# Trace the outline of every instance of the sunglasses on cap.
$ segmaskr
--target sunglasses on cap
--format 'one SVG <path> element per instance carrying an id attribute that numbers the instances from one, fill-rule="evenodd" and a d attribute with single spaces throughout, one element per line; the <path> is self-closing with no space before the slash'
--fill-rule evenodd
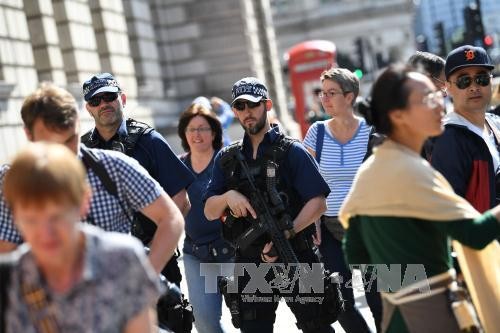
<path id="1" fill-rule="evenodd" d="M 103 100 L 108 103 L 117 99 L 118 95 L 118 93 L 108 92 L 99 96 L 95 96 L 90 99 L 89 98 L 88 104 L 92 106 L 92 107 L 96 107 L 100 105 L 102 99 Z"/>
<path id="2" fill-rule="evenodd" d="M 258 107 L 264 100 L 258 101 L 260 102 L 255 102 L 244 100 L 237 100 L 239 101 L 235 101 L 232 105 L 232 107 L 239 111 L 243 111 L 245 110 L 245 106 L 247 106 L 249 109 Z"/>
<path id="3" fill-rule="evenodd" d="M 449 81 L 455 84 L 459 89 L 465 89 L 469 87 L 472 83 L 473 81 L 478 85 L 484 87 L 488 86 L 490 84 L 492 75 L 490 74 L 479 74 L 473 77 L 469 76 L 468 75 L 459 77 L 456 81 Z"/>

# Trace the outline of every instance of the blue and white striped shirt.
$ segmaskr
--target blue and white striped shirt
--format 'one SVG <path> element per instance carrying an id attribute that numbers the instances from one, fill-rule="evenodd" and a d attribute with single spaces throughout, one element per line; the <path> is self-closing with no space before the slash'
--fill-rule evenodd
<path id="1" fill-rule="evenodd" d="M 338 212 L 343 201 L 351 188 L 354 177 L 366 154 L 371 127 L 367 125 L 365 120 L 361 119 L 358 129 L 352 138 L 347 142 L 343 144 L 336 140 L 332 134 L 326 122 L 324 122 L 325 129 L 319 170 L 321 174 L 329 186 L 331 191 L 327 199 L 327 210 L 324 215 L 331 216 L 338 216 Z M 318 122 L 315 122 L 309 129 L 304 140 L 304 145 L 314 151 L 316 150 L 316 144 L 318 129 Z"/>

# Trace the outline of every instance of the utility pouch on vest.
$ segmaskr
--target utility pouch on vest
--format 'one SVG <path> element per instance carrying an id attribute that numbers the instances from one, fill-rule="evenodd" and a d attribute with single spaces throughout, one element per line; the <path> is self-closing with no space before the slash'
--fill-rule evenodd
<path id="1" fill-rule="evenodd" d="M 235 250 L 229 243 L 222 238 L 219 238 L 214 241 L 198 245 L 188 241 L 191 245 L 192 256 L 193 255 L 202 262 L 225 262 L 234 257 Z"/>

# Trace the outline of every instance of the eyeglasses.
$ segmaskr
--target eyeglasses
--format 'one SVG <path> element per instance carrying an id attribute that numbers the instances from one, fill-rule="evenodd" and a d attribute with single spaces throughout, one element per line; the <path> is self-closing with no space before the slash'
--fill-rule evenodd
<path id="1" fill-rule="evenodd" d="M 117 99 L 118 95 L 118 93 L 107 92 L 99 96 L 95 96 L 91 98 L 87 103 L 93 107 L 96 107 L 100 105 L 101 101 L 102 100 L 103 100 L 108 103 L 113 101 Z"/>
<path id="2" fill-rule="evenodd" d="M 322 99 L 328 98 L 332 98 L 336 95 L 344 95 L 349 92 L 342 92 L 332 91 L 324 92 L 326 91 L 322 91 L 318 93 L 318 97 Z"/>
<path id="3" fill-rule="evenodd" d="M 197 128 L 186 128 L 185 132 L 188 133 L 194 134 L 195 132 L 202 133 L 207 133 L 212 131 L 211 127 L 201 127 Z"/>
<path id="4" fill-rule="evenodd" d="M 433 76 L 431 76 L 431 79 L 435 81 L 441 85 L 443 86 L 445 85 L 445 81 L 442 80 L 437 77 Z"/>
<path id="5" fill-rule="evenodd" d="M 235 101 L 232 105 L 232 107 L 239 111 L 244 111 L 245 109 L 245 105 L 250 109 L 258 107 L 263 101 L 264 100 L 262 100 L 258 102 L 247 101 L 241 100 L 237 100 L 239 101 Z"/>
<path id="6" fill-rule="evenodd" d="M 428 94 L 424 96 L 421 102 L 423 104 L 428 107 L 428 108 L 433 109 L 439 106 L 444 108 L 444 96 L 442 91 L 436 91 L 434 92 L 428 93 Z"/>
<path id="7" fill-rule="evenodd" d="M 473 77 L 466 75 L 468 76 L 463 76 L 459 77 L 456 81 L 449 81 L 454 83 L 459 89 L 465 89 L 469 87 L 472 83 L 473 81 L 478 85 L 484 87 L 488 86 L 489 85 L 491 81 L 492 75 L 488 74 L 479 74 Z"/>

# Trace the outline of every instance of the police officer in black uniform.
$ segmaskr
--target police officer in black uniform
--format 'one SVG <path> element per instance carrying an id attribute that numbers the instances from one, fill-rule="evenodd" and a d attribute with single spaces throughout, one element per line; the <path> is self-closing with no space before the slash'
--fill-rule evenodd
<path id="1" fill-rule="evenodd" d="M 213 173 L 205 195 L 206 203 L 204 211 L 208 220 L 215 220 L 226 214 L 227 218 L 224 224 L 224 236 L 237 247 L 235 263 L 249 263 L 258 265 L 262 263 L 283 262 L 273 245 L 267 232 L 262 234 L 248 244 L 243 245 L 247 236 L 262 216 L 262 208 L 252 201 L 253 195 L 252 183 L 256 186 L 257 191 L 262 194 L 269 206 L 269 212 L 279 213 L 281 217 L 275 216 L 277 221 L 286 215 L 290 217 L 288 224 L 278 226 L 290 244 L 296 256 L 301 263 L 311 264 L 318 262 L 313 250 L 311 236 L 314 231 L 314 221 L 318 219 L 326 209 L 326 198 L 330 191 L 328 186 L 320 174 L 313 159 L 299 142 L 285 136 L 277 125 L 271 126 L 266 113 L 273 107 L 267 89 L 263 82 L 253 77 L 246 77 L 236 82 L 232 89 L 232 110 L 245 131 L 243 140 L 232 144 L 219 152 L 215 158 Z M 226 303 L 230 307 L 233 324 L 244 332 L 272 332 L 275 319 L 275 313 L 280 297 L 285 295 L 279 292 L 279 288 L 273 288 L 271 295 L 264 293 L 259 289 L 250 295 L 244 293 L 245 286 L 251 279 L 248 273 L 238 278 L 237 287 L 236 302 L 225 295 Z M 299 300 L 298 288 L 296 284 L 291 294 L 287 294 L 285 300 L 297 319 L 297 327 L 305 332 L 334 332 L 330 324 L 335 321 L 338 313 L 337 293 L 325 293 L 314 296 L 321 296 L 322 302 Z M 271 203 L 271 194 L 275 190 L 286 209 L 275 210 Z M 276 280 L 278 274 L 271 270 L 266 274 L 266 281 L 270 283 Z M 269 165 L 274 165 L 273 180 L 270 185 Z"/>
<path id="2" fill-rule="evenodd" d="M 101 73 L 93 76 L 83 84 L 83 92 L 87 110 L 95 122 L 95 128 L 82 136 L 82 142 L 89 147 L 114 150 L 120 151 L 136 159 L 163 188 L 172 198 L 185 217 L 190 208 L 189 200 L 185 189 L 194 181 L 194 176 L 175 155 L 166 141 L 161 135 L 148 125 L 131 119 L 125 119 L 123 109 L 126 104 L 126 95 L 121 89 L 116 79 L 109 73 Z M 134 217 L 133 228 L 133 234 L 142 240 L 145 245 L 149 243 L 155 231 L 154 225 L 138 212 Z M 181 275 L 175 255 L 166 266 L 162 273 L 169 281 L 180 285 Z"/>

